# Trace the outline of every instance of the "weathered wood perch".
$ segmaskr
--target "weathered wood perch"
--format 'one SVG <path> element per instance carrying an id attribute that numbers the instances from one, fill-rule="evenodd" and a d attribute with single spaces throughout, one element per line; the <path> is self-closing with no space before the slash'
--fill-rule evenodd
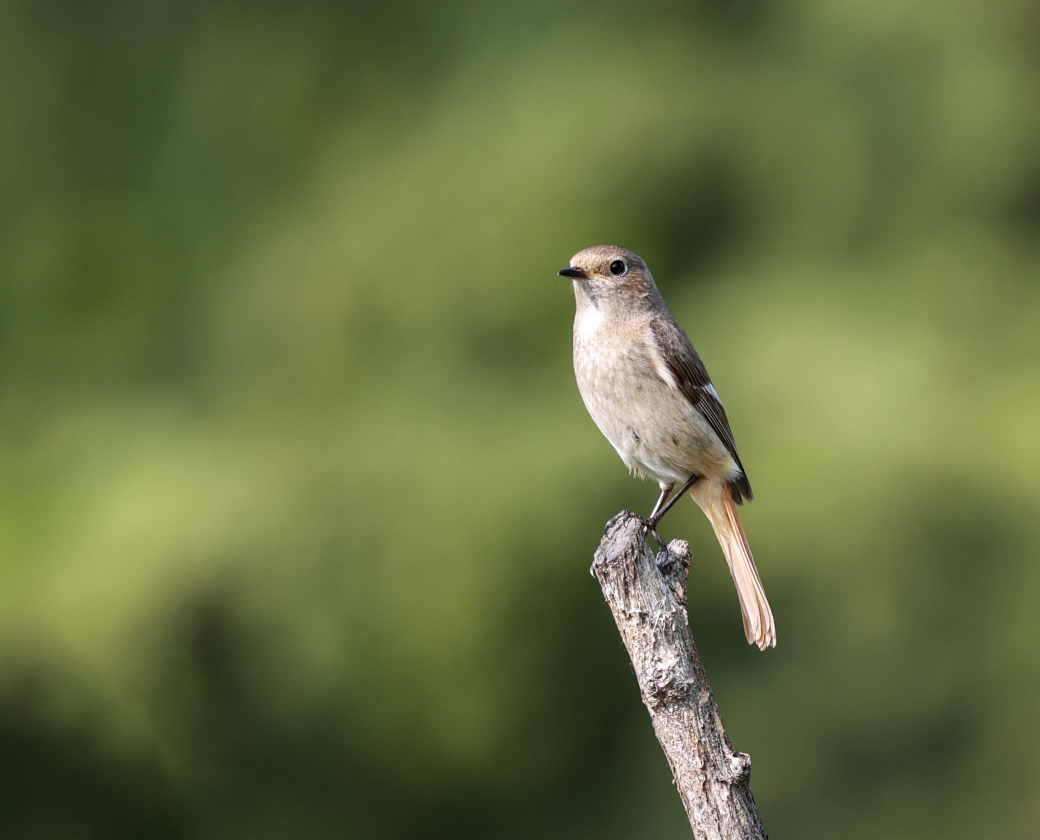
<path id="1" fill-rule="evenodd" d="M 692 637 L 686 611 L 686 585 L 691 556 L 688 543 L 675 539 L 656 559 L 643 537 L 641 518 L 624 511 L 609 521 L 591 569 L 601 586 L 635 670 L 644 703 L 651 716 L 656 735 L 664 751 L 697 840 L 768 840 L 759 818 L 749 784 L 751 757 L 735 751 L 725 732 L 720 715 Z"/>

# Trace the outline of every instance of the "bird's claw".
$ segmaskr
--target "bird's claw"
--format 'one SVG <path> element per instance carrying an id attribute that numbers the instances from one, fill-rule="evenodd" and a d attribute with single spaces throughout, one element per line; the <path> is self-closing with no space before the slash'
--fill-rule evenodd
<path id="1" fill-rule="evenodd" d="M 659 534 L 656 528 L 656 520 L 650 519 L 642 519 L 644 534 L 651 534 L 655 539 L 662 550 L 667 550 L 667 546 Z"/>

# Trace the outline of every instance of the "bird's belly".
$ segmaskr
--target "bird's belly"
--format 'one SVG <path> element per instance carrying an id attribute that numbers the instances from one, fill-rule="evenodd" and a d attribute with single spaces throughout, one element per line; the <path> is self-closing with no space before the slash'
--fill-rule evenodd
<path id="1" fill-rule="evenodd" d="M 669 386 L 654 369 L 648 352 L 639 350 L 618 351 L 619 342 L 589 342 L 580 349 L 576 335 L 575 372 L 579 391 L 594 422 L 630 469 L 658 481 L 681 484 L 693 475 L 729 480 L 738 472 L 734 460 L 708 424 L 681 392 Z"/>

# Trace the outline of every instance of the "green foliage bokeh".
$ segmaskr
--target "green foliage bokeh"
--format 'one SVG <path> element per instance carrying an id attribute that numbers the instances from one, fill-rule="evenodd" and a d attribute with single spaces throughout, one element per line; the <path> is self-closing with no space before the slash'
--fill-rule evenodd
<path id="1" fill-rule="evenodd" d="M 733 742 L 754 757 L 753 790 L 772 838 L 1034 837 L 1040 820 L 1040 457 L 1040 16 L 1028 2 L 883 3 L 792 0 L 511 3 L 10 1 L 0 7 L 0 835 L 15 838 L 681 838 L 690 834 L 605 605 L 586 571 L 606 520 L 622 507 L 647 512 L 657 488 L 632 480 L 584 412 L 570 373 L 571 291 L 555 274 L 579 248 L 610 241 L 641 253 L 705 360 L 726 403 L 757 497 L 743 517 L 778 622 L 779 648 L 765 654 L 745 646 L 735 595 L 712 532 L 693 504 L 678 505 L 663 531 L 692 541 L 690 619 Z"/>

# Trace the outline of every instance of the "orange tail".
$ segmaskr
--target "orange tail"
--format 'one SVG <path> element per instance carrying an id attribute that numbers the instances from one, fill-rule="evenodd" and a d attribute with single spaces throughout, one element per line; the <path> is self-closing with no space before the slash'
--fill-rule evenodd
<path id="1" fill-rule="evenodd" d="M 723 550 L 736 587 L 741 608 L 745 632 L 748 642 L 756 644 L 761 650 L 777 645 L 774 620 L 734 503 L 728 487 L 723 483 L 701 480 L 694 485 L 689 492 L 708 517 Z"/>

